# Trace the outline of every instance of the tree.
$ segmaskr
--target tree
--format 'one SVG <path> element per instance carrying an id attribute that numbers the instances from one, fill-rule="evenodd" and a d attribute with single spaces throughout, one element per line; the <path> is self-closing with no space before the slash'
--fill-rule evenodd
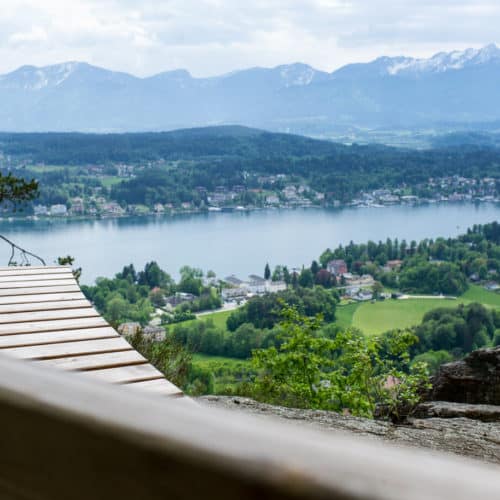
<path id="1" fill-rule="evenodd" d="M 316 276 L 320 269 L 320 267 L 317 261 L 315 260 L 314 259 L 311 265 L 310 269 L 314 277 L 315 276 Z"/>
<path id="2" fill-rule="evenodd" d="M 119 296 L 116 296 L 108 302 L 106 306 L 107 314 L 109 320 L 113 325 L 117 325 L 121 321 L 125 315 L 128 309 L 126 300 Z"/>
<path id="3" fill-rule="evenodd" d="M 152 304 L 156 307 L 161 307 L 165 306 L 166 303 L 164 294 L 161 289 L 157 288 L 155 288 L 150 292 L 149 297 L 150 300 Z"/>
<path id="4" fill-rule="evenodd" d="M 301 287 L 308 288 L 312 287 L 314 284 L 314 278 L 313 274 L 310 269 L 303 268 L 299 276 L 298 282 Z"/>
<path id="5" fill-rule="evenodd" d="M 280 346 L 254 351 L 252 361 L 258 373 L 253 389 L 255 397 L 272 403 L 296 407 L 311 408 L 339 411 L 348 410 L 354 415 L 372 417 L 377 402 L 387 405 L 389 415 L 399 420 L 402 416 L 400 409 L 408 406 L 413 407 L 419 402 L 421 389 L 429 387 L 425 363 L 416 363 L 410 367 L 408 349 L 418 339 L 409 331 L 398 332 L 383 341 L 376 337 L 368 337 L 351 330 L 337 332 L 334 339 L 322 337 L 317 334 L 322 322 L 321 317 L 311 318 L 300 315 L 296 308 L 283 305 L 281 328 Z M 389 380 L 395 383 L 389 385 Z"/>
<path id="6" fill-rule="evenodd" d="M 325 288 L 331 288 L 331 287 L 336 285 L 336 281 L 335 276 L 325 269 L 320 269 L 316 275 L 315 276 L 315 283 Z"/>
<path id="7" fill-rule="evenodd" d="M 14 176 L 10 173 L 4 175 L 0 172 L 0 203 L 9 202 L 15 206 L 20 203 L 30 201 L 36 198 L 39 194 L 38 187 L 39 189 L 38 183 L 33 178 L 30 182 Z"/>
<path id="8" fill-rule="evenodd" d="M 378 299 L 383 291 L 384 287 L 383 286 L 380 282 L 377 281 L 376 280 L 372 286 L 373 297 L 374 299 Z"/>
<path id="9" fill-rule="evenodd" d="M 264 278 L 265 280 L 269 280 L 271 277 L 271 272 L 270 267 L 268 263 L 266 263 L 264 273 Z"/>

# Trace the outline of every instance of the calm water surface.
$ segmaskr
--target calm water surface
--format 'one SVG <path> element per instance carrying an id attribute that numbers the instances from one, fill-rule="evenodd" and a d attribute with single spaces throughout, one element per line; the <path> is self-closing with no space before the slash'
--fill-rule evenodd
<path id="1" fill-rule="evenodd" d="M 407 206 L 355 209 L 304 209 L 186 215 L 169 217 L 114 219 L 83 221 L 0 221 L 0 231 L 23 247 L 44 257 L 48 263 L 54 262 L 57 256 L 70 254 L 77 258 L 77 264 L 83 267 L 82 283 L 90 284 L 99 276 L 110 277 L 131 262 L 139 269 L 148 261 L 155 260 L 175 277 L 183 264 L 213 270 L 221 277 L 234 273 L 243 277 L 253 273 L 262 274 L 266 261 L 272 265 L 285 264 L 292 268 L 308 264 L 328 247 L 332 248 L 342 243 L 384 240 L 388 237 L 411 240 L 440 236 L 453 236 L 463 232 L 470 226 L 477 223 L 485 223 L 500 219 L 500 204 L 444 204 L 413 207 Z M 0 258 L 2 263 L 8 261 L 9 247 L 0 244 Z"/>

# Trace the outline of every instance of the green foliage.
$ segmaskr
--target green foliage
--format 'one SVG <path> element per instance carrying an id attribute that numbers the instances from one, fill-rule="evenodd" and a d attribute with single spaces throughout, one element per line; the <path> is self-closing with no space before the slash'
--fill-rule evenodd
<path id="1" fill-rule="evenodd" d="M 450 362 L 454 360 L 453 355 L 447 351 L 444 350 L 436 351 L 431 350 L 415 356 L 412 360 L 412 364 L 420 362 L 426 363 L 429 371 L 432 374 L 436 373 L 441 365 Z"/>
<path id="2" fill-rule="evenodd" d="M 111 323 L 115 326 L 127 321 L 133 321 L 145 325 L 151 320 L 151 316 L 154 311 L 154 306 L 150 299 L 153 287 L 157 288 L 157 282 L 168 288 L 161 293 L 167 293 L 169 288 L 174 285 L 169 275 L 160 270 L 156 263 L 148 263 L 143 271 L 136 273 L 133 265 L 127 266 L 112 279 L 104 278 L 97 278 L 95 286 L 82 285 L 82 290 L 85 295 L 94 305 L 99 312 Z M 155 291 L 154 296 L 159 295 Z"/>
<path id="3" fill-rule="evenodd" d="M 193 367 L 186 390 L 190 394 L 208 394 L 212 393 L 223 394 L 236 394 L 243 395 L 240 388 L 248 385 L 255 376 L 255 372 L 250 361 L 235 359 L 226 357 L 208 356 L 196 354 L 193 357 Z"/>
<path id="4" fill-rule="evenodd" d="M 265 280 L 269 280 L 271 277 L 271 272 L 270 267 L 268 263 L 266 263 L 264 271 L 264 278 Z"/>
<path id="5" fill-rule="evenodd" d="M 409 292 L 426 294 L 439 293 L 447 295 L 460 295 L 466 291 L 468 285 L 465 275 L 456 264 L 448 263 L 435 264 L 419 260 L 417 261 L 410 261 L 405 264 L 399 276 L 399 284 L 401 289 Z"/>
<path id="6" fill-rule="evenodd" d="M 156 262 L 153 261 L 146 264 L 144 270 L 138 273 L 137 278 L 138 285 L 144 285 L 150 288 L 154 288 L 158 287 L 164 290 L 169 291 L 173 289 L 175 284 L 170 275 L 163 271 Z M 132 271 L 124 269 L 124 273 L 132 275 Z"/>
<path id="7" fill-rule="evenodd" d="M 224 330 L 214 324 L 212 319 L 201 321 L 196 321 L 189 323 L 179 324 L 174 327 L 172 331 L 173 338 L 178 342 L 187 347 L 193 352 L 216 356 L 224 356 L 243 359 L 250 357 L 253 350 L 262 347 L 273 344 L 275 340 L 275 333 L 271 331 L 256 329 L 252 324 L 246 323 L 239 326 L 235 332 L 231 333 Z"/>
<path id="8" fill-rule="evenodd" d="M 144 335 L 140 330 L 135 334 L 127 339 L 133 348 L 143 355 L 148 361 L 165 375 L 167 379 L 179 387 L 183 387 L 187 383 L 191 368 L 192 355 L 178 343 L 166 336 L 165 340 L 159 342 L 155 341 L 149 337 Z"/>
<path id="9" fill-rule="evenodd" d="M 269 294 L 259 297 L 253 297 L 242 307 L 232 313 L 227 320 L 227 328 L 231 331 L 235 331 L 238 327 L 244 323 L 251 323 L 257 328 L 273 328 L 280 318 L 281 305 L 283 301 L 291 305 L 296 306 L 300 313 L 309 316 L 314 316 L 321 313 L 325 321 L 333 321 L 335 318 L 335 313 L 338 297 L 334 291 L 327 290 L 322 287 L 318 286 L 313 288 L 305 288 L 299 287 L 293 288 L 274 294 Z"/>
<path id="10" fill-rule="evenodd" d="M 416 363 L 410 367 L 408 348 L 418 340 L 409 332 L 401 332 L 387 339 L 367 338 L 351 330 L 338 331 L 333 339 L 317 335 L 322 319 L 302 316 L 295 307 L 284 307 L 282 314 L 283 320 L 280 325 L 282 343 L 278 348 L 274 347 L 254 351 L 253 361 L 258 373 L 253 388 L 254 397 L 268 402 L 295 407 L 324 409 L 338 411 L 348 411 L 355 415 L 372 417 L 377 403 L 386 404 L 391 415 L 400 418 L 400 406 L 412 407 L 420 400 L 419 391 L 428 386 L 427 374 L 424 363 Z M 387 380 L 396 381 L 393 385 L 387 387 Z"/>
<path id="11" fill-rule="evenodd" d="M 427 351 L 438 351 L 443 350 L 453 353 L 456 357 L 488 344 L 492 341 L 496 328 L 500 327 L 500 313 L 494 310 L 488 309 L 476 303 L 465 306 L 461 305 L 455 309 L 441 308 L 430 311 L 425 315 L 421 324 L 415 328 L 415 332 L 419 339 L 419 343 L 412 347 L 412 354 L 420 354 Z"/>
<path id="12" fill-rule="evenodd" d="M 192 268 L 188 266 L 183 266 L 180 271 L 181 279 L 177 288 L 179 292 L 190 293 L 199 296 L 203 288 L 202 278 L 203 274 L 200 269 Z"/>
<path id="13" fill-rule="evenodd" d="M 72 266 L 75 261 L 75 258 L 69 255 L 68 255 L 64 257 L 58 257 L 57 261 L 59 265 L 63 266 L 68 265 Z M 76 281 L 77 281 L 78 283 L 82 273 L 82 268 L 80 267 L 72 270 L 74 276 Z"/>
<path id="14" fill-rule="evenodd" d="M 0 203 L 11 202 L 9 203 L 16 204 L 30 201 L 35 199 L 38 194 L 38 182 L 34 180 L 28 181 L 20 177 L 17 177 L 9 173 L 5 175 L 0 172 Z"/>

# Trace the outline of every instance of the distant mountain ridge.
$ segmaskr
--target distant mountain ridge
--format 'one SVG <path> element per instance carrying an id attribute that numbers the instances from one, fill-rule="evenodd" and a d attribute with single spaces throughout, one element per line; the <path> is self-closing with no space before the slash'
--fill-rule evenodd
<path id="1" fill-rule="evenodd" d="M 443 123 L 491 122 L 500 120 L 500 49 L 492 44 L 479 49 L 439 53 L 428 59 L 417 59 L 405 57 L 381 57 L 369 63 L 347 65 L 331 73 L 323 72 L 301 63 L 268 68 L 252 68 L 212 78 L 193 78 L 187 70 L 168 71 L 143 79 L 124 73 L 111 71 L 80 62 L 69 62 L 40 68 L 25 66 L 0 77 L 0 131 L 46 131 L 118 132 L 172 130 L 177 128 L 232 124 L 313 135 L 326 135 L 332 130 L 352 127 L 387 128 L 438 126 Z"/>

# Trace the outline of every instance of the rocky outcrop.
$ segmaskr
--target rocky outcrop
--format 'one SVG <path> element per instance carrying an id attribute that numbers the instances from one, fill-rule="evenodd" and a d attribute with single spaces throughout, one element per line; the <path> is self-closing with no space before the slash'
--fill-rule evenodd
<path id="1" fill-rule="evenodd" d="M 400 444 L 448 452 L 500 464 L 500 347 L 492 349 L 482 349 L 473 352 L 460 361 L 443 365 L 433 380 L 433 387 L 427 397 L 405 421 L 403 425 L 395 425 L 387 420 L 371 420 L 325 411 L 287 408 L 260 403 L 248 398 L 238 397 L 206 396 L 198 399 L 202 404 L 221 407 L 235 411 L 242 411 L 267 418 L 277 418 L 300 422 L 301 426 L 305 425 L 352 433 L 373 439 L 388 441 Z M 379 408 L 379 415 L 384 415 L 383 408 Z"/>
<path id="2" fill-rule="evenodd" d="M 373 420 L 343 415 L 328 411 L 293 409 L 259 403 L 249 398 L 217 396 L 205 396 L 197 399 L 201 404 L 228 409 L 233 411 L 249 413 L 264 418 L 276 418 L 289 421 L 294 421 L 301 425 L 356 434 L 368 438 L 397 444 L 448 452 L 489 462 L 500 464 L 500 422 L 485 422 L 463 417 L 467 414 L 466 405 L 455 405 L 455 418 L 449 418 L 451 409 L 445 410 L 434 402 L 434 409 L 428 408 L 430 412 L 435 411 L 434 418 L 410 418 L 405 425 L 394 425 L 387 421 Z"/>
<path id="3" fill-rule="evenodd" d="M 490 349 L 482 349 L 474 351 L 460 361 L 446 364 L 442 366 L 432 382 L 433 386 L 429 399 L 435 401 L 446 401 L 460 403 L 475 404 L 500 405 L 500 347 Z"/>
<path id="4" fill-rule="evenodd" d="M 500 406 L 492 405 L 455 403 L 451 402 L 433 401 L 419 404 L 413 414 L 414 417 L 423 418 L 466 418 L 474 420 L 479 420 L 485 422 L 500 422 Z"/>

